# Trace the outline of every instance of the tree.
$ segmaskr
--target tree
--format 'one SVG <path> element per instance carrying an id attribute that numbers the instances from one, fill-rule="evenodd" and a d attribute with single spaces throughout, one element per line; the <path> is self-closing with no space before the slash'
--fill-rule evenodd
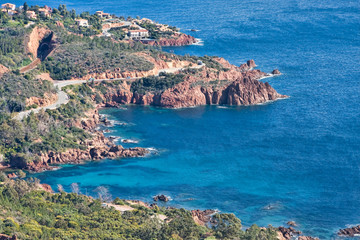
<path id="1" fill-rule="evenodd" d="M 28 2 L 24 2 L 23 7 L 24 12 L 26 13 L 27 10 L 28 12 L 29 7 L 27 3 Z"/>
<path id="2" fill-rule="evenodd" d="M 241 229 L 241 221 L 233 214 L 215 214 L 213 218 L 215 222 L 213 226 L 213 228 L 216 232 L 216 236 L 221 239 L 236 239 L 240 237 L 240 236 L 243 232 Z"/>
<path id="3" fill-rule="evenodd" d="M 7 177 L 5 173 L 1 171 L 0 174 L 0 182 L 3 182 L 7 180 Z"/>
<path id="4" fill-rule="evenodd" d="M 79 194 L 80 193 L 80 189 L 78 183 L 72 183 L 71 185 L 71 189 L 73 193 Z"/>
<path id="5" fill-rule="evenodd" d="M 57 190 L 60 192 L 64 192 L 64 189 L 62 185 L 61 184 L 57 184 Z"/>
<path id="6" fill-rule="evenodd" d="M 109 192 L 108 188 L 107 188 L 103 186 L 100 186 L 98 187 L 93 191 L 97 192 L 100 200 L 106 202 L 111 202 L 112 198 L 112 196 Z"/>
<path id="7" fill-rule="evenodd" d="M 76 16 L 76 12 L 73 8 L 70 13 L 71 18 L 75 20 Z"/>

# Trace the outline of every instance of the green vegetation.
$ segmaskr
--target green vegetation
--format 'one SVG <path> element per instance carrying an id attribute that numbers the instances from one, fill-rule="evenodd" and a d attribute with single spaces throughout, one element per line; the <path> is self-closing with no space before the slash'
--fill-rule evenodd
<path id="1" fill-rule="evenodd" d="M 126 34 L 122 29 L 123 28 L 113 28 L 109 30 L 109 33 L 111 33 L 113 38 L 116 40 L 123 40 L 125 38 Z"/>
<path id="2" fill-rule="evenodd" d="M 142 23 L 138 25 L 148 30 L 149 32 L 150 38 L 156 39 L 165 38 L 171 38 L 171 37 L 174 33 L 173 31 L 176 31 L 176 27 L 169 27 L 169 29 L 174 30 L 172 31 L 160 31 L 160 29 L 156 26 L 158 25 L 148 22 L 142 22 Z"/>
<path id="3" fill-rule="evenodd" d="M 31 179 L 27 182 L 23 180 L 6 180 L 6 177 L 2 176 L 5 181 L 0 188 L 0 232 L 9 235 L 16 235 L 21 239 L 141 239 L 145 240 L 158 239 L 228 239 L 277 239 L 275 231 L 271 227 L 265 230 L 254 226 L 245 232 L 241 230 L 241 222 L 232 214 L 216 214 L 211 228 L 195 224 L 190 211 L 182 209 L 168 209 L 156 207 L 151 209 L 140 206 L 132 206 L 136 209 L 122 213 L 112 208 L 104 207 L 100 200 L 93 199 L 76 193 L 60 193 L 52 194 L 39 189 L 39 182 L 35 179 Z M 168 219 L 164 221 L 159 219 L 157 214 L 164 214 Z M 115 199 L 114 204 L 127 204 L 119 199 Z"/>
<path id="4" fill-rule="evenodd" d="M 227 71 L 228 69 L 223 67 L 220 63 L 214 60 L 215 56 L 210 56 L 204 55 L 206 56 L 199 57 L 195 56 L 191 56 L 191 57 L 193 60 L 194 61 L 202 61 L 208 68 L 212 68 L 217 70 L 220 71 Z"/>
<path id="5" fill-rule="evenodd" d="M 78 128 L 73 124 L 78 117 L 84 116 L 84 112 L 92 108 L 93 104 L 88 92 L 89 90 L 86 85 L 81 85 L 73 88 L 69 94 L 71 98 L 69 103 L 54 110 L 43 111 L 36 115 L 32 113 L 26 118 L 21 121 L 12 118 L 7 114 L 0 114 L 0 154 L 4 157 L 4 161 L 8 163 L 13 167 L 20 168 L 25 168 L 28 162 L 38 162 L 39 154 L 51 151 L 60 152 L 70 148 L 85 149 L 81 143 L 88 139 L 92 139 L 91 135 L 82 129 Z"/>
<path id="6" fill-rule="evenodd" d="M 6 113 L 19 112 L 25 110 L 26 106 L 25 105 L 26 99 L 32 97 L 32 96 L 43 97 L 45 93 L 55 92 L 53 85 L 48 81 L 41 81 L 35 78 L 33 74 L 20 75 L 12 72 L 8 72 L 1 76 L 0 77 L 0 113 L 4 114 Z"/>
<path id="7" fill-rule="evenodd" d="M 107 72 L 117 72 L 120 68 L 120 72 L 129 71 L 147 71 L 153 69 L 154 65 L 150 62 L 134 53 L 145 49 L 144 45 L 137 43 L 136 46 L 131 47 L 127 44 L 123 43 L 116 43 L 108 39 L 95 37 L 93 39 L 76 36 L 66 35 L 60 33 L 60 40 L 64 43 L 57 48 L 52 56 L 44 61 L 42 69 L 50 72 L 51 77 L 55 79 L 64 80 L 72 78 L 80 78 L 88 74 Z"/>
<path id="8" fill-rule="evenodd" d="M 144 94 L 147 92 L 161 92 L 167 89 L 172 87 L 181 82 L 184 81 L 185 75 L 183 74 L 168 74 L 164 73 L 159 76 L 155 76 L 145 77 L 135 81 L 131 84 L 131 90 L 132 92 L 136 92 L 140 94 Z"/>
<path id="9" fill-rule="evenodd" d="M 29 32 L 29 30 L 22 27 L 7 27 L 0 31 L 0 64 L 1 64 L 9 68 L 17 68 L 26 65 L 29 61 L 29 56 L 25 52 L 24 42 L 26 36 Z M 0 12 L 0 19 L 4 13 Z"/>

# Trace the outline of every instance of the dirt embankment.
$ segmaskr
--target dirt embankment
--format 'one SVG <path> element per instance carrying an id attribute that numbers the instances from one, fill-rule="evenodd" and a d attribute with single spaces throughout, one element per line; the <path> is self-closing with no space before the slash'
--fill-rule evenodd
<path id="1" fill-rule="evenodd" d="M 42 41 L 43 41 L 44 38 L 48 36 L 52 33 L 51 30 L 50 30 L 46 28 L 37 26 L 37 27 L 34 28 L 31 33 L 26 39 L 26 51 L 31 54 L 30 56 L 32 60 L 36 60 L 34 59 L 38 58 L 38 51 Z"/>

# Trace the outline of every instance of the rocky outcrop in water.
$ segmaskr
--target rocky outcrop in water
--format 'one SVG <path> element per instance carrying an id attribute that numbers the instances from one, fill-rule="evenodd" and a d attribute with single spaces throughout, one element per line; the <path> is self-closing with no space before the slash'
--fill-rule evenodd
<path id="1" fill-rule="evenodd" d="M 273 75 L 280 75 L 281 73 L 278 69 L 274 69 L 272 72 Z"/>
<path id="2" fill-rule="evenodd" d="M 343 229 L 340 229 L 338 233 L 339 237 L 340 236 L 354 237 L 356 235 L 360 235 L 360 225 L 356 226 Z"/>
<path id="3" fill-rule="evenodd" d="M 169 200 L 170 199 L 166 196 L 162 194 L 163 195 L 158 195 L 153 198 L 154 201 L 159 201 L 168 202 Z"/>

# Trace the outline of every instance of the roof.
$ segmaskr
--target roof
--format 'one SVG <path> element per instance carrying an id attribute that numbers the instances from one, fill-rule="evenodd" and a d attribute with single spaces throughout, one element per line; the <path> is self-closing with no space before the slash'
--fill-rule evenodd
<path id="1" fill-rule="evenodd" d="M 88 20 L 86 19 L 76 19 L 75 21 L 79 22 L 84 21 L 88 22 Z"/>
<path id="2" fill-rule="evenodd" d="M 17 5 L 10 3 L 6 3 L 1 5 L 2 7 L 9 6 L 14 7 Z"/>

